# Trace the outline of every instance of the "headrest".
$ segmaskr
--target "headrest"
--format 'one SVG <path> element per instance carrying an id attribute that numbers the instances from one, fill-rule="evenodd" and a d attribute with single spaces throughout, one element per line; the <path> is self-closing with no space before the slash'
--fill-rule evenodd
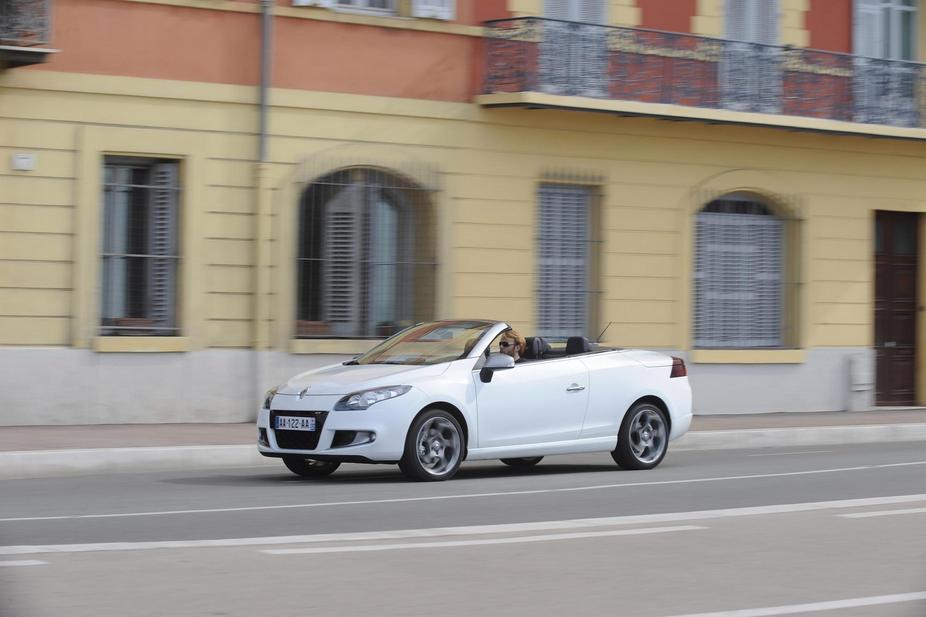
<path id="1" fill-rule="evenodd" d="M 567 340 L 565 351 L 567 355 L 586 353 L 592 350 L 589 341 L 586 337 L 580 336 L 575 337 L 569 337 Z"/>
<path id="2" fill-rule="evenodd" d="M 525 337 L 526 346 L 522 355 L 524 359 L 541 359 L 543 352 L 543 340 L 539 337 Z"/>

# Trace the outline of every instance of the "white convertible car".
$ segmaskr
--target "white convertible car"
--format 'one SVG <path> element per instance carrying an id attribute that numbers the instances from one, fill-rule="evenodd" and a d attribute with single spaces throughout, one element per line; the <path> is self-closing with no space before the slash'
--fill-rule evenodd
<path id="1" fill-rule="evenodd" d="M 302 476 L 326 476 L 344 462 L 393 463 L 413 480 L 445 480 L 453 477 L 464 460 L 498 459 L 511 466 L 531 466 L 545 455 L 609 451 L 617 464 L 626 469 L 648 469 L 657 466 L 666 454 L 668 442 L 687 432 L 691 421 L 691 392 L 683 360 L 649 351 L 602 347 L 576 336 L 555 347 L 538 337 L 529 337 L 523 359 L 516 363 L 510 355 L 492 352 L 502 334 L 511 329 L 506 323 L 482 320 L 447 320 L 420 324 L 404 330 L 351 361 L 302 373 L 268 392 L 258 416 L 258 449 L 263 456 L 280 457 L 288 469 Z"/>

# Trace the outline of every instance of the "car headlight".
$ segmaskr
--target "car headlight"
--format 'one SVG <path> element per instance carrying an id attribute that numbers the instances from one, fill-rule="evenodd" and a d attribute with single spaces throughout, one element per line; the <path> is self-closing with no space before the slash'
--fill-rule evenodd
<path id="1" fill-rule="evenodd" d="M 265 393 L 262 409 L 270 409 L 270 405 L 273 398 L 276 394 L 278 392 L 279 386 L 275 386 L 277 387 L 272 388 Z"/>
<path id="2" fill-rule="evenodd" d="M 400 385 L 373 389 L 352 393 L 345 396 L 337 402 L 334 408 L 336 410 L 364 410 L 376 403 L 403 395 L 411 389 L 411 386 L 405 385 Z"/>

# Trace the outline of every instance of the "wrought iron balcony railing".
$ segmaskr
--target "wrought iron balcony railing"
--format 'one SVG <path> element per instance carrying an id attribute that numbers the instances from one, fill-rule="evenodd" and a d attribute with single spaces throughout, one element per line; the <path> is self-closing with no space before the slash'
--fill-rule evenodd
<path id="1" fill-rule="evenodd" d="M 642 29 L 605 26 L 529 17 L 486 22 L 487 66 L 484 93 L 534 92 L 796 116 L 907 127 L 923 127 L 925 64 L 879 59 L 809 49 L 758 44 Z"/>
<path id="2" fill-rule="evenodd" d="M 0 0 L 0 45 L 27 47 L 46 45 L 49 41 L 50 11 L 50 0 Z"/>

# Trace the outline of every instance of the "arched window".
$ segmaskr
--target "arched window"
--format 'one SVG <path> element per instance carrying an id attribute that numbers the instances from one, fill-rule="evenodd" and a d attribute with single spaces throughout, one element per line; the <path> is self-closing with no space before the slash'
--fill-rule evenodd
<path id="1" fill-rule="evenodd" d="M 304 193 L 300 208 L 300 227 L 298 253 L 297 337 L 381 337 L 390 335 L 413 323 L 433 318 L 435 262 L 433 217 L 427 191 L 393 174 L 370 168 L 351 168 L 335 172 L 312 183 Z"/>
<path id="2" fill-rule="evenodd" d="M 696 229 L 694 343 L 696 348 L 776 348 L 786 346 L 786 257 L 785 253 L 786 221 L 780 217 L 766 204 L 749 194 L 732 193 L 710 202 L 697 214 Z"/>

